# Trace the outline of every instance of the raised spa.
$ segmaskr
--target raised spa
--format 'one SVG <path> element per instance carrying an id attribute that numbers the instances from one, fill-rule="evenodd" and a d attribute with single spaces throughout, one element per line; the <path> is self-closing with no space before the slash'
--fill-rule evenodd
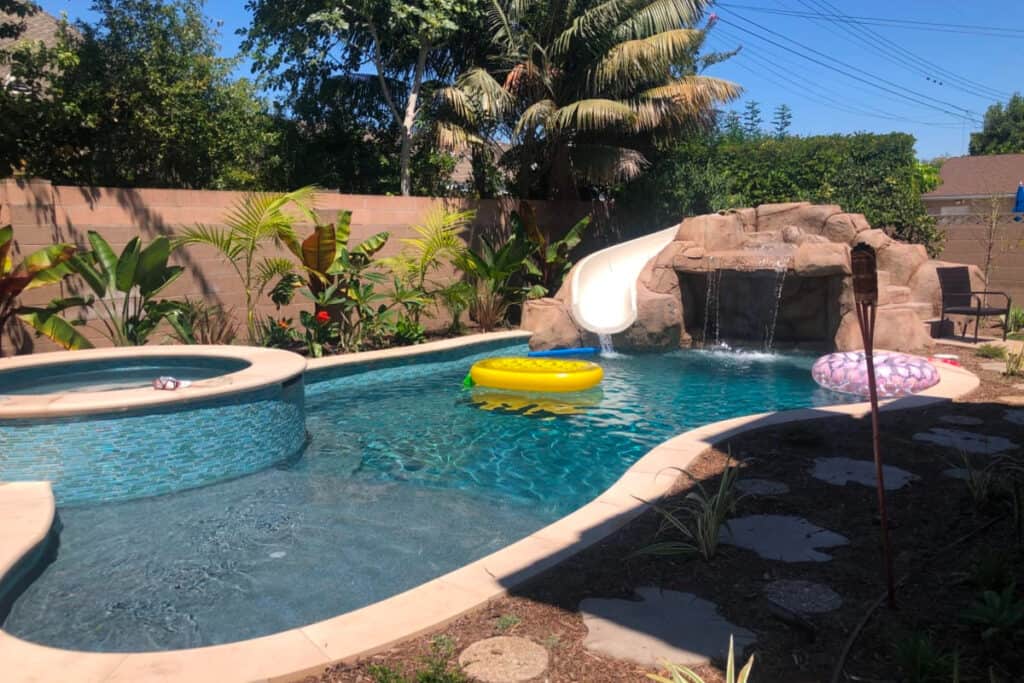
<path id="1" fill-rule="evenodd" d="M 6 360 L 0 364 L 0 481 L 51 480 L 57 501 L 62 506 L 133 499 L 185 490 L 262 470 L 300 452 L 305 441 L 303 372 L 306 361 L 295 354 L 269 349 L 194 346 L 112 349 L 40 355 Z M 168 375 L 189 383 L 174 391 L 154 390 L 153 379 Z"/>

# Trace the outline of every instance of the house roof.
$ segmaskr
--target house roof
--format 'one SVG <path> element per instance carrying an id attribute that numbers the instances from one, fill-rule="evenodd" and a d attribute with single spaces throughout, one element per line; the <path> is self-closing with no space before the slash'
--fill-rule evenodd
<path id="1" fill-rule="evenodd" d="M 39 41 L 49 47 L 55 46 L 57 40 L 59 25 L 59 19 L 41 10 L 33 14 L 20 19 L 13 14 L 0 13 L 0 22 L 22 23 L 25 29 L 17 38 L 0 38 L 0 50 L 9 49 L 19 43 L 29 41 Z M 0 64 L 0 85 L 5 83 L 10 73 L 10 65 Z"/>
<path id="2" fill-rule="evenodd" d="M 937 189 L 924 195 L 924 198 L 987 196 L 994 194 L 1009 194 L 1015 192 L 1020 182 L 1024 181 L 1024 154 L 1004 154 L 955 157 L 944 162 L 940 170 L 942 182 Z"/>

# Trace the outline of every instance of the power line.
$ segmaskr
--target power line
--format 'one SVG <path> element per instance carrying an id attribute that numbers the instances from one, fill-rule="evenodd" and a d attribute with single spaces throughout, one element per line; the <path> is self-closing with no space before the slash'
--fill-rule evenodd
<path id="1" fill-rule="evenodd" d="M 805 54 L 726 19 L 719 17 L 720 21 L 761 40 L 809 61 L 898 97 L 959 118 L 964 118 L 980 124 L 977 113 L 949 102 L 920 93 L 836 59 L 745 18 L 733 12 L 734 16 L 764 32 L 780 37 L 807 51 L 844 67 L 840 68 L 814 57 Z M 878 84 L 883 82 L 891 88 Z"/>
<path id="2" fill-rule="evenodd" d="M 1017 29 L 1010 29 L 1002 27 L 944 23 L 874 17 L 866 17 L 842 14 L 838 12 L 834 14 L 770 8 L 732 3 L 715 3 L 721 7 L 741 9 L 779 15 L 809 18 L 823 18 L 831 20 L 841 20 L 846 23 L 875 26 L 886 26 L 918 30 L 968 34 L 1017 39 L 1024 39 L 1024 35 Z"/>
<path id="3" fill-rule="evenodd" d="M 969 80 L 919 56 L 897 44 L 892 43 L 873 30 L 859 26 L 850 26 L 834 19 L 826 19 L 830 24 L 834 24 L 873 49 L 877 49 L 895 63 L 914 73 L 922 75 L 930 82 L 943 87 L 948 80 L 951 87 L 986 101 L 1005 98 L 1006 94 L 977 82 Z M 822 17 L 844 17 L 840 10 L 826 0 L 812 0 L 813 6 L 806 0 L 798 0 L 801 4 L 812 9 L 825 9 L 824 13 L 816 12 L 812 14 Z M 830 15 L 827 10 L 831 10 L 835 13 Z"/>
<path id="4" fill-rule="evenodd" d="M 800 81 L 779 70 L 778 64 L 748 51 L 741 51 L 735 59 L 748 59 L 758 63 L 758 68 L 736 61 L 737 65 L 754 74 L 765 78 L 779 87 L 800 97 L 820 104 L 824 101 L 830 103 L 830 108 L 849 113 L 881 119 L 935 127 L 960 127 L 959 123 L 923 121 L 889 112 L 867 105 L 858 105 L 833 97 L 830 93 L 842 96 L 840 92 L 808 80 Z M 733 35 L 719 28 L 721 36 L 730 40 L 737 40 Z M 775 79 L 765 77 L 764 70 L 774 75 Z M 790 84 L 795 87 L 790 87 L 776 79 Z"/>

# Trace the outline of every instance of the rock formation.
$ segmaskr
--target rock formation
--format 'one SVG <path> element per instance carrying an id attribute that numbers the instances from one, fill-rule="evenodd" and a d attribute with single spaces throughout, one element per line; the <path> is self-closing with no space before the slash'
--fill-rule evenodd
<path id="1" fill-rule="evenodd" d="M 862 347 L 852 294 L 850 248 L 863 242 L 876 249 L 880 295 L 876 323 L 876 347 L 909 352 L 929 347 L 932 341 L 925 322 L 938 315 L 940 298 L 936 267 L 958 265 L 929 259 L 923 246 L 894 241 L 884 230 L 872 228 L 862 214 L 844 213 L 839 206 L 803 202 L 766 205 L 686 218 L 678 227 L 674 241 L 646 264 L 637 281 L 637 319 L 631 327 L 613 337 L 616 349 L 663 350 L 723 337 L 758 342 L 770 327 L 778 341 L 844 350 Z M 555 297 L 526 302 L 522 326 L 534 332 L 533 348 L 563 348 L 593 343 L 594 335 L 581 328 L 571 316 L 570 277 Z M 977 266 L 970 266 L 974 288 L 983 289 L 984 280 Z"/>

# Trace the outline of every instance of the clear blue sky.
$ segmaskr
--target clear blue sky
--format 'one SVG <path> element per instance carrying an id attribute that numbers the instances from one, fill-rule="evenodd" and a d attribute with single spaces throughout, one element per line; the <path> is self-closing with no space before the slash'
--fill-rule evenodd
<path id="1" fill-rule="evenodd" d="M 986 108 L 1000 97 L 1005 101 L 1013 91 L 1024 91 L 1024 4 L 1015 0 L 976 0 L 968 4 L 953 0 L 722 0 L 714 10 L 722 19 L 710 36 L 709 47 L 722 50 L 743 46 L 740 55 L 713 67 L 708 73 L 740 83 L 745 89 L 744 98 L 759 101 L 767 123 L 775 107 L 785 102 L 793 111 L 792 133 L 805 134 L 865 131 L 881 132 L 902 131 L 915 135 L 920 157 L 966 154 L 969 133 L 981 124 L 962 117 L 981 119 Z M 997 27 L 1014 30 L 1013 38 L 973 33 L 926 31 L 891 25 L 867 25 L 803 16 L 809 13 Z M 242 0 L 208 0 L 205 11 L 212 20 L 220 22 L 223 55 L 235 56 L 240 38 L 234 33 L 250 21 Z M 90 20 L 89 0 L 40 0 L 47 11 Z M 851 74 L 845 75 L 793 53 L 798 52 Z M 913 97 L 917 102 L 907 101 L 898 95 Z"/>

